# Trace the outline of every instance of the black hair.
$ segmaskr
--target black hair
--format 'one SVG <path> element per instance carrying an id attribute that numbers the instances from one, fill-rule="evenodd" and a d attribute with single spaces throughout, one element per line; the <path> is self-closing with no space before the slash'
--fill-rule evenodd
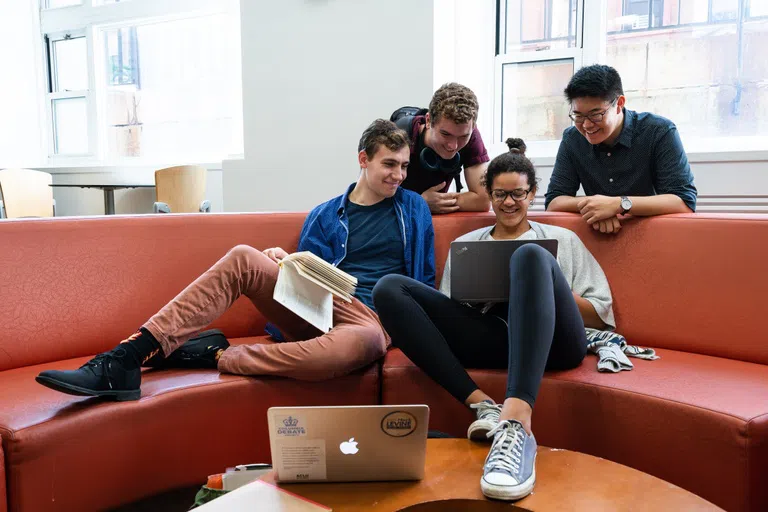
<path id="1" fill-rule="evenodd" d="M 499 174 L 510 172 L 517 172 L 526 176 L 529 185 L 532 189 L 536 187 L 538 182 L 534 165 L 525 155 L 527 147 L 524 141 L 519 138 L 509 138 L 505 141 L 509 149 L 509 151 L 496 157 L 491 161 L 485 174 L 482 179 L 482 183 L 489 195 L 490 196 L 494 180 Z"/>
<path id="2" fill-rule="evenodd" d="M 595 64 L 581 68 L 573 75 L 564 91 L 566 99 L 570 102 L 577 98 L 590 97 L 600 98 L 606 101 L 611 102 L 615 101 L 618 97 L 624 94 L 621 78 L 618 72 L 611 66 Z"/>

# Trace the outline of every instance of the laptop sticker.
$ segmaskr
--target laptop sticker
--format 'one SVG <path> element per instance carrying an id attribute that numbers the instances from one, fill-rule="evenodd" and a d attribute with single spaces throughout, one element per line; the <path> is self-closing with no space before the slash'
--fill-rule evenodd
<path id="1" fill-rule="evenodd" d="M 381 428 L 384 433 L 392 437 L 404 437 L 409 435 L 415 431 L 417 427 L 417 420 L 415 416 L 410 413 L 403 411 L 395 411 L 384 416 L 381 422 Z"/>
<path id="2" fill-rule="evenodd" d="M 299 481 L 322 480 L 327 479 L 326 468 L 326 450 L 325 439 L 293 439 L 279 442 L 280 457 L 277 469 L 280 481 Z"/>
<path id="3" fill-rule="evenodd" d="M 307 432 L 305 426 L 305 419 L 298 416 L 292 415 L 283 416 L 279 415 L 275 419 L 275 424 L 277 431 L 276 430 L 277 437 L 297 437 L 306 436 Z"/>

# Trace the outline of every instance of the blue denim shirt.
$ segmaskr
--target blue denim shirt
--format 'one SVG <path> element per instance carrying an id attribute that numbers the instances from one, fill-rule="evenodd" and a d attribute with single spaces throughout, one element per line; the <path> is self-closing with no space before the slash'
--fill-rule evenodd
<path id="1" fill-rule="evenodd" d="M 427 204 L 419 194 L 399 187 L 393 198 L 397 216 L 400 223 L 403 241 L 405 268 L 407 276 L 433 287 L 435 283 L 434 234 L 431 213 Z M 306 218 L 299 238 L 298 251 L 310 251 L 324 260 L 336 266 L 345 258 L 349 229 L 348 219 L 345 208 L 349 194 L 354 188 L 355 184 L 351 184 L 345 193 L 315 207 Z M 278 340 L 282 340 L 282 336 L 273 324 L 267 324 L 267 332 Z"/>
<path id="2" fill-rule="evenodd" d="M 649 113 L 639 113 L 625 108 L 623 128 L 614 146 L 592 145 L 573 125 L 564 131 L 546 195 L 545 208 L 558 196 L 575 196 L 581 184 L 586 195 L 602 194 L 609 196 L 650 196 L 658 194 L 673 194 L 679 196 L 692 211 L 696 210 L 697 193 L 692 172 L 676 126 L 668 119 Z"/>

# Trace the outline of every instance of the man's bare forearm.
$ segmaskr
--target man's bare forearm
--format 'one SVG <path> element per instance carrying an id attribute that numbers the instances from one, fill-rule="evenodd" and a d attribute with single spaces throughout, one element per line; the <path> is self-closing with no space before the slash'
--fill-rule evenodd
<path id="1" fill-rule="evenodd" d="M 558 196 L 550 202 L 546 211 L 579 213 L 578 203 L 583 199 L 583 197 L 563 196 Z"/>
<path id="2" fill-rule="evenodd" d="M 692 213 L 692 211 L 683 201 L 679 196 L 672 194 L 664 194 L 653 196 L 631 196 L 629 197 L 632 202 L 632 207 L 629 213 L 636 216 L 648 216 L 679 213 Z"/>
<path id="3" fill-rule="evenodd" d="M 466 211 L 487 212 L 490 208 L 490 201 L 488 197 L 485 193 L 479 193 L 468 191 L 458 195 L 457 202 L 460 211 Z"/>

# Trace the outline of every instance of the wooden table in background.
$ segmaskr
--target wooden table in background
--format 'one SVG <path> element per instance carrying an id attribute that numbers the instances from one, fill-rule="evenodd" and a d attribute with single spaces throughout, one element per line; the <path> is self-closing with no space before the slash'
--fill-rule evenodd
<path id="1" fill-rule="evenodd" d="M 537 480 L 533 493 L 514 504 L 530 511 L 591 511 L 646 510 L 715 511 L 720 509 L 702 498 L 653 476 L 607 460 L 576 452 L 539 447 L 536 466 Z M 479 489 L 482 467 L 490 445 L 461 439 L 429 439 L 427 450 L 426 474 L 424 480 L 417 482 L 328 483 L 314 484 L 276 484 L 286 490 L 332 508 L 334 512 L 359 511 L 394 511 L 423 502 L 454 499 L 486 500 Z M 274 484 L 274 471 L 261 478 Z M 243 510 L 255 510 L 252 503 L 243 503 Z M 438 509 L 449 510 L 444 502 Z"/>

